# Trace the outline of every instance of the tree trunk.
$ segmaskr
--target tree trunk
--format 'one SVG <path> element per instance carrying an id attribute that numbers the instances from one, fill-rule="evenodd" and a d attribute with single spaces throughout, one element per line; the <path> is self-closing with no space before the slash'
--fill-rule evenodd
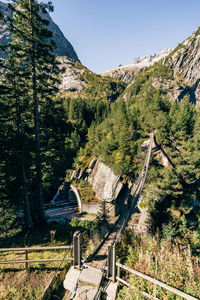
<path id="1" fill-rule="evenodd" d="M 30 212 L 30 206 L 28 196 L 27 181 L 25 169 L 24 152 L 24 144 L 23 139 L 24 139 L 22 122 L 21 117 L 20 103 L 18 102 L 20 101 L 17 94 L 16 83 L 14 78 L 14 88 L 16 103 L 16 112 L 17 128 L 20 138 L 22 138 L 22 142 L 20 148 L 21 159 L 22 177 L 23 197 L 24 216 L 25 224 L 26 227 L 31 229 L 32 227 L 33 229 L 33 224 Z"/>
<path id="2" fill-rule="evenodd" d="M 23 158 L 22 169 L 23 185 L 23 200 L 24 212 L 24 216 L 25 224 L 27 228 L 31 229 L 33 228 L 33 224 L 30 212 L 30 206 L 28 198 L 28 195 L 27 182 L 25 169 L 24 160 Z"/>
<path id="3" fill-rule="evenodd" d="M 34 111 L 34 125 L 35 129 L 36 151 L 36 160 L 37 184 L 37 188 L 38 188 L 36 201 L 35 212 L 36 213 L 35 217 L 36 223 L 43 223 L 44 221 L 43 199 L 42 188 L 42 179 L 41 164 L 40 143 L 39 119 L 38 105 L 37 86 L 37 76 L 36 69 L 35 52 L 34 31 L 33 23 L 32 10 L 32 0 L 30 0 L 30 16 L 32 36 L 32 52 L 31 56 L 32 70 L 32 89 L 33 93 Z"/>

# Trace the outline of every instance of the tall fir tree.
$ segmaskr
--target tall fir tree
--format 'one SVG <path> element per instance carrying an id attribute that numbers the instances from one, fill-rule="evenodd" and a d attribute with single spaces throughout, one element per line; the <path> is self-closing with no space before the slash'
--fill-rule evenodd
<path id="1" fill-rule="evenodd" d="M 51 41 L 52 33 L 47 29 L 49 22 L 45 16 L 48 11 L 52 11 L 53 7 L 51 1 L 46 4 L 33 0 L 14 0 L 13 3 L 8 5 L 12 12 L 12 17 L 8 17 L 7 21 L 12 37 L 12 41 L 7 47 L 8 57 L 4 64 L 5 75 L 3 74 L 5 79 L 3 84 L 5 93 L 10 99 L 9 113 L 12 114 L 12 107 L 14 107 L 16 115 L 17 140 L 20 144 L 19 149 L 19 153 L 22 178 L 22 190 L 25 207 L 25 219 L 28 226 L 32 226 L 32 222 L 29 211 L 28 188 L 32 201 L 33 215 L 35 224 L 43 223 L 44 219 L 42 181 L 41 142 L 40 123 L 40 117 L 42 113 L 42 109 L 52 101 L 52 97 L 57 93 L 57 85 L 59 81 L 59 70 L 58 63 L 54 54 L 55 44 Z M 32 143 L 32 149 L 26 147 Z M 12 104 L 13 98 L 15 104 Z M 27 139 L 31 140 L 30 144 Z M 29 133 L 25 133 L 28 129 Z M 27 165 L 27 157 L 29 162 Z"/>

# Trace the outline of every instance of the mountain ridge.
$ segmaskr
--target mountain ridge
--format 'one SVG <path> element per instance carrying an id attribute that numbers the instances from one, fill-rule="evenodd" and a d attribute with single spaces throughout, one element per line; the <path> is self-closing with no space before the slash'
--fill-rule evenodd
<path id="1" fill-rule="evenodd" d="M 131 97 L 144 98 L 147 92 L 153 89 L 159 90 L 162 94 L 167 96 L 170 101 L 181 101 L 185 96 L 191 102 L 196 105 L 198 105 L 200 100 L 200 26 L 195 32 L 190 35 L 187 39 L 180 44 L 167 56 L 160 61 L 155 63 L 155 64 L 134 77 L 134 78 L 129 84 L 122 98 L 127 99 Z"/>
<path id="2" fill-rule="evenodd" d="M 104 72 L 100 72 L 97 74 L 104 76 L 108 76 L 120 79 L 121 80 L 126 82 L 130 82 L 134 77 L 135 75 L 144 70 L 152 65 L 156 62 L 162 59 L 168 55 L 173 49 L 174 48 L 167 48 L 159 51 L 153 54 L 148 55 L 143 57 L 139 57 L 135 58 L 131 64 L 125 65 L 121 65 L 118 67 Z"/>
<path id="3" fill-rule="evenodd" d="M 57 24 L 52 20 L 52 19 L 48 12 L 47 14 L 43 14 L 41 15 L 49 21 L 48 29 L 53 32 L 53 36 L 52 38 L 56 44 L 56 48 L 54 52 L 56 56 L 66 56 L 70 59 L 71 59 L 75 61 L 80 61 L 73 47 L 69 41 L 67 40 Z M 11 40 L 10 33 L 8 32 L 8 28 L 7 24 L 1 24 L 0 31 L 0 44 L 7 45 Z M 9 9 L 7 4 L 0 1 L 0 10 L 3 14 L 5 16 L 11 16 L 11 10 Z M 0 57 L 5 57 L 5 56 L 1 50 L 0 53 Z"/>

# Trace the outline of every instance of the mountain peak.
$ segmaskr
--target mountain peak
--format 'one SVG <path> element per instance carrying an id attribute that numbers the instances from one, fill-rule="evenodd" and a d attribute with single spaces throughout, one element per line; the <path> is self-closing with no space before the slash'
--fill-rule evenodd
<path id="1" fill-rule="evenodd" d="M 177 46 L 173 51 L 162 60 L 160 62 L 156 62 L 152 67 L 138 75 L 134 79 L 126 90 L 124 94 L 124 99 L 128 99 L 131 95 L 135 95 L 135 86 L 140 82 L 140 78 L 143 78 L 144 87 L 140 86 L 140 91 L 137 95 L 137 97 L 143 99 L 144 94 L 143 93 L 154 89 L 161 91 L 163 95 L 167 95 L 169 101 L 182 101 L 183 98 L 187 98 L 191 102 L 196 105 L 199 105 L 200 101 L 200 27 L 182 43 Z M 149 61 L 146 58 L 140 61 Z M 141 62 L 137 63 L 140 64 Z"/>
<path id="2" fill-rule="evenodd" d="M 153 64 L 153 63 L 158 61 L 167 56 L 173 49 L 174 48 L 168 48 L 164 49 L 160 51 L 150 55 L 142 57 L 142 58 L 139 57 L 134 59 L 133 63 L 130 65 L 135 65 L 139 66 L 137 65 L 143 66 L 145 67 L 150 65 Z"/>
<path id="3" fill-rule="evenodd" d="M 136 74 L 140 72 L 167 56 L 174 49 L 170 48 L 167 48 L 155 53 L 141 58 L 139 57 L 134 59 L 134 60 L 131 64 L 125 65 L 121 65 L 118 67 L 112 70 L 104 72 L 98 73 L 103 76 L 108 76 L 119 79 L 126 82 L 130 82 L 134 77 Z"/>
<path id="4" fill-rule="evenodd" d="M 79 61 L 79 59 L 73 47 L 70 42 L 66 39 L 64 35 L 60 29 L 57 24 L 55 24 L 49 14 L 48 13 L 44 15 L 42 15 L 42 16 L 49 21 L 48 29 L 53 32 L 53 36 L 52 38 L 54 41 L 57 47 L 54 51 L 57 56 L 66 56 L 70 59 L 74 60 L 75 61 Z M 11 40 L 10 33 L 9 33 L 7 24 L 1 24 L 0 31 L 0 44 L 7 45 Z M 11 16 L 12 13 L 10 9 L 8 9 L 8 3 L 4 3 L 0 1 L 0 10 L 4 16 Z M 0 52 L 0 57 L 4 57 L 4 53 Z"/>

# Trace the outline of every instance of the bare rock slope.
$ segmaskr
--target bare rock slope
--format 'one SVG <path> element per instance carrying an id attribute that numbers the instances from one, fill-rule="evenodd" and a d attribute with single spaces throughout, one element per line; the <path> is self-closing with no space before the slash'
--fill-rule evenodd
<path id="1" fill-rule="evenodd" d="M 59 92 L 70 92 L 74 91 L 79 92 L 83 90 L 86 86 L 84 82 L 79 79 L 79 75 L 81 71 L 75 67 L 75 62 L 78 61 L 79 63 L 79 59 L 73 47 L 70 43 L 65 37 L 59 27 L 53 21 L 49 14 L 43 14 L 42 17 L 49 20 L 49 24 L 48 26 L 49 30 L 53 32 L 53 39 L 56 45 L 55 54 L 58 58 L 61 63 L 60 67 L 66 69 L 61 75 L 61 83 L 59 86 Z M 0 22 L 0 44 L 7 45 L 11 41 L 11 37 L 8 29 L 8 25 L 4 23 Z M 11 10 L 9 9 L 7 4 L 0 1 L 0 9 L 1 13 L 5 16 L 11 16 Z M 4 52 L 0 50 L 0 57 L 4 58 L 6 57 Z"/>
<path id="2" fill-rule="evenodd" d="M 149 92 L 152 88 L 160 90 L 161 94 L 166 96 L 171 101 L 181 101 L 185 97 L 191 102 L 196 105 L 199 105 L 200 101 L 200 26 L 196 31 L 177 47 L 167 56 L 160 61 L 155 63 L 146 70 L 135 77 L 130 83 L 124 92 L 123 97 L 125 100 L 137 95 L 137 98 L 142 100 L 147 92 Z"/>
<path id="3" fill-rule="evenodd" d="M 73 47 L 70 43 L 65 37 L 59 27 L 53 21 L 49 14 L 46 14 L 42 16 L 48 20 L 49 20 L 49 27 L 48 25 L 49 30 L 53 32 L 53 39 L 56 44 L 57 47 L 55 51 L 55 54 L 59 56 L 67 56 L 67 57 L 76 61 L 80 61 Z M 7 24 L 4 24 L 0 23 L 0 44 L 7 45 L 11 40 L 10 33 L 9 33 Z M 0 10 L 5 17 L 6 15 L 11 16 L 11 10 L 8 9 L 7 4 L 0 1 Z M 4 55 L 1 51 L 0 53 L 0 57 L 3 57 Z"/>
<path id="4" fill-rule="evenodd" d="M 167 57 L 163 61 L 163 65 L 165 65 L 168 69 L 172 71 L 172 76 L 169 80 L 165 80 L 161 77 L 156 77 L 154 80 L 152 85 L 156 88 L 158 88 L 166 91 L 170 100 L 173 101 L 181 101 L 185 96 L 192 102 L 196 105 L 199 104 L 200 98 L 200 26 L 192 35 L 181 44 Z"/>
<path id="5" fill-rule="evenodd" d="M 169 49 L 164 49 L 154 54 L 140 58 L 141 57 L 136 58 L 132 63 L 128 65 L 120 66 L 119 67 L 109 71 L 99 73 L 100 75 L 105 76 L 109 76 L 115 78 L 117 78 L 125 82 L 129 82 L 133 79 L 136 74 L 146 69 L 150 66 L 154 64 L 156 62 L 162 59 L 168 55 L 173 49 L 171 48 L 167 48 Z"/>
<path id="6" fill-rule="evenodd" d="M 61 74 L 61 82 L 59 86 L 59 90 L 61 93 L 66 92 L 68 93 L 75 92 L 79 93 L 80 92 L 86 88 L 86 82 L 80 79 L 80 75 L 84 72 L 84 69 L 76 68 L 76 66 L 73 60 L 70 59 L 66 56 L 60 56 L 58 57 L 60 64 L 60 68 L 65 70 Z"/>

